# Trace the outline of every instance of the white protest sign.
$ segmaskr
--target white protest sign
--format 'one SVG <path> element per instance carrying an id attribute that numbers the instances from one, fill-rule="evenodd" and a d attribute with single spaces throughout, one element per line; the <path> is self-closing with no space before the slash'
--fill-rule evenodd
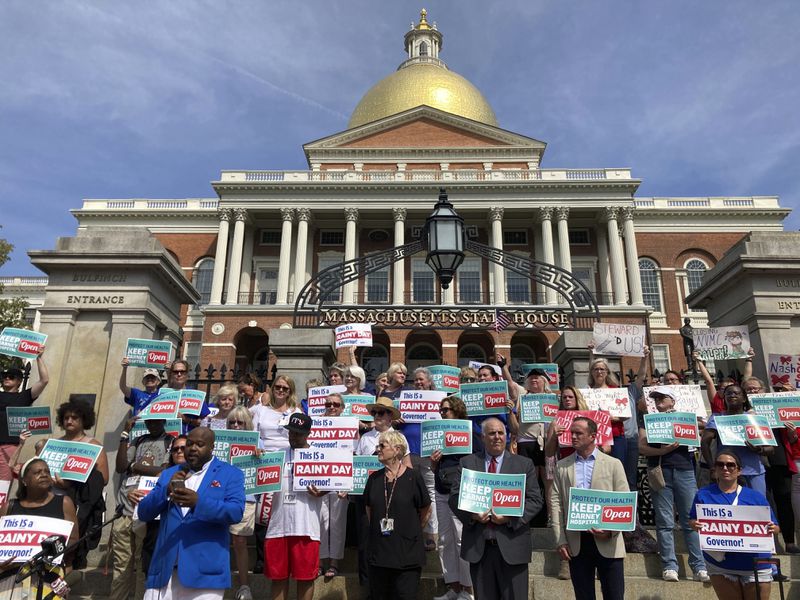
<path id="1" fill-rule="evenodd" d="M 13 557 L 13 563 L 20 563 L 25 562 L 41 551 L 41 542 L 46 538 L 52 535 L 61 535 L 68 541 L 74 524 L 69 521 L 49 517 L 22 515 L 11 515 L 0 518 L 0 562 Z M 62 563 L 63 555 L 53 561 L 58 564 Z"/>
<path id="2" fill-rule="evenodd" d="M 353 487 L 353 455 L 351 451 L 336 449 L 298 449 L 293 450 L 293 490 L 304 490 L 310 486 L 314 486 L 321 491 L 350 491 Z"/>
<path id="3" fill-rule="evenodd" d="M 750 347 L 749 332 L 747 326 L 725 326 L 727 327 L 704 328 L 693 328 L 693 338 L 695 349 L 700 355 L 701 359 L 724 360 L 728 359 L 747 358 Z"/>
<path id="4" fill-rule="evenodd" d="M 600 322 L 594 324 L 593 335 L 593 353 L 597 355 L 630 356 L 643 356 L 646 337 L 646 327 L 642 324 L 623 324 Z"/>
<path id="5" fill-rule="evenodd" d="M 308 443 L 312 448 L 327 449 L 342 449 L 353 452 L 358 434 L 359 422 L 356 417 L 322 417 L 312 417 L 312 428 L 308 438 Z"/>
<path id="6" fill-rule="evenodd" d="M 407 422 L 420 422 L 426 420 L 441 418 L 439 412 L 441 400 L 449 394 L 443 391 L 427 390 L 403 390 L 398 400 L 394 402 L 401 414 L 401 418 Z"/>
<path id="7" fill-rule="evenodd" d="M 608 412 L 611 417 L 620 418 L 629 418 L 632 414 L 627 388 L 586 388 L 580 390 L 590 410 L 598 410 Z"/>
<path id="8" fill-rule="evenodd" d="M 339 326 L 335 328 L 335 349 L 351 346 L 372 347 L 373 343 L 372 330 L 371 324 L 348 324 Z"/>
<path id="9" fill-rule="evenodd" d="M 716 505 L 696 504 L 697 518 L 701 528 L 699 532 L 701 549 L 708 551 L 763 553 L 775 553 L 774 536 L 769 530 L 771 519 L 769 506 L 731 505 Z"/>
<path id="10" fill-rule="evenodd" d="M 771 388 L 787 385 L 794 388 L 800 388 L 800 355 L 782 354 L 769 354 L 768 368 L 769 384 Z"/>
<path id="11" fill-rule="evenodd" d="M 670 388 L 675 400 L 674 410 L 677 412 L 691 412 L 704 419 L 707 415 L 703 392 L 699 385 L 670 385 L 668 386 L 657 386 Z M 650 397 L 650 392 L 656 388 L 647 386 L 643 388 L 643 395 L 646 400 L 647 410 L 648 413 L 654 413 L 658 412 L 655 405 L 655 401 Z"/>
<path id="12" fill-rule="evenodd" d="M 347 390 L 346 386 L 342 385 L 330 385 L 328 386 L 313 387 L 308 390 L 307 397 L 308 415 L 312 417 L 324 415 L 325 410 L 325 400 L 327 396 L 333 393 L 345 394 Z"/>
<path id="13" fill-rule="evenodd" d="M 470 360 L 468 366 L 469 368 L 473 369 L 477 372 L 483 367 L 487 367 L 491 369 L 500 377 L 502 377 L 502 369 L 497 365 L 493 364 L 485 363 L 478 361 Z"/>

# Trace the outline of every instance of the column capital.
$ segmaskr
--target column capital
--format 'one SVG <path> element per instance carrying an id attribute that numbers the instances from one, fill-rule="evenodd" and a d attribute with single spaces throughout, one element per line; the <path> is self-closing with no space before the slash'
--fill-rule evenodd
<path id="1" fill-rule="evenodd" d="M 348 207 L 344 209 L 345 220 L 349 222 L 357 222 L 359 217 L 359 209 L 354 207 Z"/>
<path id="2" fill-rule="evenodd" d="M 606 222 L 614 220 L 617 220 L 619 210 L 618 207 L 606 206 L 604 209 L 603 215 Z"/>
<path id="3" fill-rule="evenodd" d="M 489 209 L 490 221 L 500 221 L 503 219 L 504 211 L 504 207 L 492 207 Z"/>
<path id="4" fill-rule="evenodd" d="M 233 221 L 241 221 L 246 222 L 248 218 L 248 210 L 244 208 L 235 208 L 231 210 Z"/>
<path id="5" fill-rule="evenodd" d="M 540 207 L 538 210 L 538 218 L 539 222 L 549 221 L 552 219 L 553 209 L 552 207 Z"/>
<path id="6" fill-rule="evenodd" d="M 292 208 L 285 207 L 280 209 L 280 212 L 282 221 L 286 221 L 293 222 L 294 218 L 295 210 Z"/>
<path id="7" fill-rule="evenodd" d="M 219 220 L 222 221 L 230 222 L 232 218 L 233 214 L 233 210 L 226 208 L 218 208 L 217 213 Z"/>
<path id="8" fill-rule="evenodd" d="M 618 211 L 624 221 L 633 221 L 635 212 L 635 207 L 624 207 Z"/>
<path id="9" fill-rule="evenodd" d="M 309 222 L 311 219 L 311 212 L 309 208 L 297 208 L 296 211 L 298 221 L 302 221 Z"/>
<path id="10" fill-rule="evenodd" d="M 392 208 L 393 219 L 395 222 L 400 221 L 405 221 L 407 214 L 407 209 L 399 207 Z"/>
<path id="11" fill-rule="evenodd" d="M 569 213 L 570 211 L 569 207 L 559 207 L 555 210 L 557 221 L 567 221 L 569 217 Z"/>

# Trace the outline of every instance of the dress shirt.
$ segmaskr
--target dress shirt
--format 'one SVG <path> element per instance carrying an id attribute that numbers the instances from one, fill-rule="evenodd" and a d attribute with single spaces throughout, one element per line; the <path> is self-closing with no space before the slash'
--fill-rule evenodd
<path id="1" fill-rule="evenodd" d="M 576 453 L 575 468 L 575 487 L 583 489 L 590 489 L 591 487 L 593 471 L 598 451 L 596 445 L 591 454 L 585 458 Z"/>
<path id="2" fill-rule="evenodd" d="M 500 473 L 503 460 L 504 452 L 500 455 L 495 457 L 496 465 L 496 473 Z M 489 468 L 491 461 L 492 456 L 487 452 L 485 455 L 485 471 L 489 473 Z"/>
<path id="3" fill-rule="evenodd" d="M 208 470 L 208 468 L 213 460 L 213 458 L 206 462 L 199 471 L 190 471 L 189 475 L 185 480 L 185 487 L 196 492 L 199 488 Z M 181 511 L 184 517 L 189 513 L 189 507 L 181 507 Z"/>

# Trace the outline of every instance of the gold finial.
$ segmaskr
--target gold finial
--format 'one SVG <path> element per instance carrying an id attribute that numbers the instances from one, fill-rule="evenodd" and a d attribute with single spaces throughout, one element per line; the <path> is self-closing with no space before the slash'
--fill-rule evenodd
<path id="1" fill-rule="evenodd" d="M 423 7 L 420 12 L 420 21 L 417 27 L 418 30 L 424 30 L 431 29 L 426 19 L 427 14 L 427 10 Z"/>

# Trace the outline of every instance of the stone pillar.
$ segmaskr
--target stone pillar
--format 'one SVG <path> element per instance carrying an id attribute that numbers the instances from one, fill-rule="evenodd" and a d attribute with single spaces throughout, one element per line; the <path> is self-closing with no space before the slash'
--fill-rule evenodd
<path id="1" fill-rule="evenodd" d="M 589 350 L 588 345 L 592 338 L 592 332 L 574 331 L 564 331 L 553 344 L 551 352 L 552 362 L 559 364 L 563 368 L 565 385 L 573 385 L 579 388 L 587 386 L 589 367 L 592 357 Z"/>
<path id="2" fill-rule="evenodd" d="M 634 224 L 633 222 L 634 208 L 630 207 L 622 208 L 624 240 L 625 244 L 625 256 L 627 267 L 628 283 L 630 291 L 631 300 L 631 304 L 637 306 L 644 306 L 643 299 L 642 289 L 638 264 L 638 252 L 636 244 Z"/>
<path id="3" fill-rule="evenodd" d="M 251 285 L 253 266 L 253 260 L 254 238 L 255 233 L 253 227 L 247 227 L 245 233 L 239 291 L 240 295 L 247 295 L 247 302 L 249 302 Z"/>
<path id="4" fill-rule="evenodd" d="M 357 224 L 359 213 L 358 208 L 344 208 L 346 224 L 344 261 L 347 262 L 356 258 L 356 252 Z M 356 297 L 358 286 L 358 280 L 344 284 L 343 293 L 343 304 L 358 304 Z"/>
<path id="5" fill-rule="evenodd" d="M 614 304 L 618 306 L 627 304 L 627 293 L 624 269 L 624 260 L 619 236 L 617 220 L 618 209 L 615 207 L 606 207 L 605 211 L 605 215 L 607 222 L 607 231 L 610 256 L 612 285 L 614 298 Z"/>
<path id="6" fill-rule="evenodd" d="M 296 212 L 298 219 L 298 223 L 297 242 L 295 264 L 295 286 L 293 302 L 296 301 L 306 282 L 306 269 L 308 226 L 311 216 L 309 208 L 297 208 Z"/>
<path id="7" fill-rule="evenodd" d="M 560 207 L 556 209 L 559 249 L 560 267 L 570 272 L 572 272 L 568 224 L 569 211 L 569 207 Z"/>
<path id="8" fill-rule="evenodd" d="M 503 235 L 502 222 L 504 211 L 503 207 L 493 207 L 489 210 L 491 225 L 491 231 L 492 247 L 499 250 L 503 250 Z M 493 275 L 494 289 L 494 305 L 506 305 L 505 271 L 503 266 L 491 263 Z"/>
<path id="9" fill-rule="evenodd" d="M 215 260 L 212 281 L 209 305 L 220 305 L 222 302 L 222 296 L 226 266 L 229 226 L 229 222 L 231 218 L 232 214 L 230 209 L 218 209 L 219 222 L 219 229 L 216 246 Z"/>
<path id="10" fill-rule="evenodd" d="M 334 349 L 334 332 L 330 329 L 281 329 L 269 330 L 270 351 L 274 353 L 277 359 L 278 373 L 292 377 L 295 382 L 297 390 L 305 390 L 306 382 L 312 379 L 318 379 L 325 380 L 329 366 L 335 361 L 336 357 Z"/>
<path id="11" fill-rule="evenodd" d="M 539 218 L 541 225 L 542 246 L 543 254 L 543 262 L 552 265 L 554 264 L 554 251 L 552 231 L 552 223 L 551 221 L 553 209 L 550 207 L 543 207 L 539 209 Z M 547 305 L 553 305 L 557 304 L 556 291 L 549 287 L 545 287 L 545 299 Z"/>
<path id="12" fill-rule="evenodd" d="M 242 260 L 245 232 L 245 224 L 247 217 L 247 213 L 246 209 L 239 208 L 233 209 L 234 227 L 234 232 L 231 251 L 230 266 L 228 273 L 228 283 L 227 290 L 226 305 L 234 305 L 239 304 L 239 300 L 238 296 L 242 264 Z"/>
<path id="13" fill-rule="evenodd" d="M 402 305 L 406 302 L 404 296 L 405 290 L 405 260 L 401 259 L 393 264 L 393 305 Z M 392 209 L 394 224 L 394 245 L 395 247 L 404 245 L 405 223 L 407 212 L 405 208 L 396 207 Z"/>
<path id="14" fill-rule="evenodd" d="M 290 265 L 292 242 L 292 226 L 294 215 L 294 209 L 290 208 L 283 208 L 280 210 L 282 222 L 281 244 L 280 251 L 278 277 L 276 296 L 276 305 L 287 305 L 287 300 L 289 287 Z"/>
<path id="15" fill-rule="evenodd" d="M 611 288 L 610 271 L 610 266 L 606 231 L 604 227 L 598 226 L 595 230 L 597 238 L 598 260 L 599 283 L 600 287 L 599 300 L 598 304 L 604 305 L 613 303 Z"/>

